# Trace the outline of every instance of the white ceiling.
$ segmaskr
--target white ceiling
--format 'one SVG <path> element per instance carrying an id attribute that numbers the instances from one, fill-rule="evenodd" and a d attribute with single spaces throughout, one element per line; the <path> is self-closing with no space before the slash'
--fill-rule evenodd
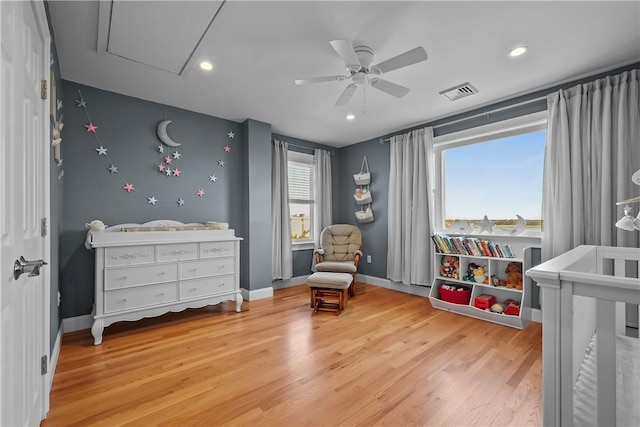
<path id="1" fill-rule="evenodd" d="M 239 122 L 249 118 L 272 124 L 272 132 L 338 147 L 349 145 L 580 77 L 640 61 L 640 1 L 497 2 L 421 1 L 208 1 L 49 1 L 62 79 Z M 328 41 L 342 38 L 375 49 L 374 63 L 378 63 L 421 45 L 428 52 L 428 61 L 386 73 L 381 77 L 412 89 L 404 98 L 396 98 L 373 88 L 359 89 L 346 107 L 334 105 L 349 81 L 336 81 L 296 87 L 294 79 L 346 74 L 345 66 Z M 468 81 L 479 90 L 478 94 L 452 102 L 437 94 L 441 91 Z M 508 58 L 508 50 L 522 44 L 529 46 L 529 52 L 520 58 Z M 197 66 L 201 59 L 207 59 L 215 64 L 214 72 L 204 73 Z M 352 122 L 344 118 L 349 112 L 357 116 Z"/>

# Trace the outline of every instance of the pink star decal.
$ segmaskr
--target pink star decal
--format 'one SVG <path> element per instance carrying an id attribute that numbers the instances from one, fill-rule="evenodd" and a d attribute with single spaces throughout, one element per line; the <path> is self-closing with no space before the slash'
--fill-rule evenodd
<path id="1" fill-rule="evenodd" d="M 130 192 L 135 190 L 134 185 L 130 183 L 125 183 L 127 184 L 123 187 L 127 192 L 131 193 Z"/>
<path id="2" fill-rule="evenodd" d="M 166 167 L 162 164 L 159 164 L 158 167 L 159 172 L 164 172 L 165 168 Z"/>
<path id="3" fill-rule="evenodd" d="M 205 193 L 203 189 L 199 189 L 197 192 L 197 194 L 199 197 L 203 197 Z"/>
<path id="4" fill-rule="evenodd" d="M 173 176 L 178 177 L 180 176 L 181 172 L 179 169 L 175 168 L 173 170 Z"/>
<path id="5" fill-rule="evenodd" d="M 231 151 L 231 147 L 229 145 L 225 145 L 224 148 L 225 153 L 229 153 Z"/>
<path id="6" fill-rule="evenodd" d="M 84 125 L 87 130 L 87 132 L 91 132 L 95 133 L 98 127 L 96 126 L 91 122 L 89 124 L 85 125 Z"/>
<path id="7" fill-rule="evenodd" d="M 172 162 L 172 158 L 170 156 L 166 156 L 165 159 L 165 163 L 167 164 L 171 164 Z"/>

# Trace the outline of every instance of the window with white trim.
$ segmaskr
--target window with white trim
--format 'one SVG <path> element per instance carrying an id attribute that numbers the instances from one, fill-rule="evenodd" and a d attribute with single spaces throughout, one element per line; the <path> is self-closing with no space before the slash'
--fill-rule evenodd
<path id="1" fill-rule="evenodd" d="M 313 230 L 314 192 L 313 186 L 314 166 L 314 157 L 310 154 L 289 151 L 288 156 L 288 182 L 291 235 L 292 243 L 296 246 L 306 246 L 313 243 Z"/>
<path id="2" fill-rule="evenodd" d="M 434 141 L 436 172 L 435 176 L 436 230 L 454 233 L 470 225 L 472 229 L 466 233 L 479 233 L 487 223 L 484 219 L 485 215 L 492 226 L 492 234 L 539 236 L 542 229 L 542 182 L 546 134 L 546 111 L 539 113 L 437 137 Z M 523 225 L 520 217 L 525 220 Z"/>

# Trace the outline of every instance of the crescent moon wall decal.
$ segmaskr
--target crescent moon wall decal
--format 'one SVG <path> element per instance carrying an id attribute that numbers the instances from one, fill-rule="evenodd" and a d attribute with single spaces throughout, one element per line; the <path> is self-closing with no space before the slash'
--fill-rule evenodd
<path id="1" fill-rule="evenodd" d="M 167 129 L 168 125 L 173 122 L 170 120 L 163 120 L 158 124 L 157 129 L 157 135 L 161 142 L 168 146 L 173 147 L 177 147 L 181 145 L 181 143 L 174 141 L 169 137 L 167 133 Z"/>
<path id="2" fill-rule="evenodd" d="M 516 226 L 512 231 L 511 229 L 511 234 L 515 235 L 520 234 L 525 230 L 526 225 L 526 221 L 519 215 L 517 215 L 517 221 Z"/>

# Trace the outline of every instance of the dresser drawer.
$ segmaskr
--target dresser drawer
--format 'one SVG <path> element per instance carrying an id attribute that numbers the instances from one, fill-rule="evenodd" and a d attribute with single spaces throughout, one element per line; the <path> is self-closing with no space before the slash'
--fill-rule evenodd
<path id="1" fill-rule="evenodd" d="M 180 272 L 179 276 L 180 280 L 191 279 L 223 274 L 234 273 L 234 257 L 223 257 L 221 258 L 212 258 L 207 260 L 182 262 L 180 265 Z"/>
<path id="2" fill-rule="evenodd" d="M 125 266 L 154 263 L 155 259 L 154 254 L 155 254 L 153 245 L 146 245 L 142 246 L 109 247 L 105 249 L 105 267 Z"/>
<path id="3" fill-rule="evenodd" d="M 194 259 L 198 259 L 198 247 L 197 243 L 187 243 L 183 244 L 161 245 L 157 247 L 158 257 L 158 262 L 171 261 L 177 261 Z"/>
<path id="4" fill-rule="evenodd" d="M 226 292 L 233 291 L 235 283 L 235 274 L 230 274 L 228 275 L 218 276 L 188 280 L 180 282 L 180 299 L 184 300 L 221 293 Z"/>
<path id="5" fill-rule="evenodd" d="M 115 312 L 132 309 L 157 305 L 167 303 L 178 301 L 178 287 L 177 283 L 168 283 L 166 284 L 147 286 L 105 292 L 105 313 Z"/>
<path id="6" fill-rule="evenodd" d="M 110 269 L 105 269 L 104 274 L 104 286 L 105 290 L 127 288 L 141 285 L 145 285 L 157 283 L 174 282 L 178 280 L 178 264 L 174 263 L 168 263 L 166 264 L 161 264 L 145 266 L 116 268 Z"/>
<path id="7" fill-rule="evenodd" d="M 234 248 L 235 242 L 231 241 L 224 241 L 222 242 L 204 242 L 200 243 L 200 258 L 209 258 L 227 256 L 234 256 Z"/>

